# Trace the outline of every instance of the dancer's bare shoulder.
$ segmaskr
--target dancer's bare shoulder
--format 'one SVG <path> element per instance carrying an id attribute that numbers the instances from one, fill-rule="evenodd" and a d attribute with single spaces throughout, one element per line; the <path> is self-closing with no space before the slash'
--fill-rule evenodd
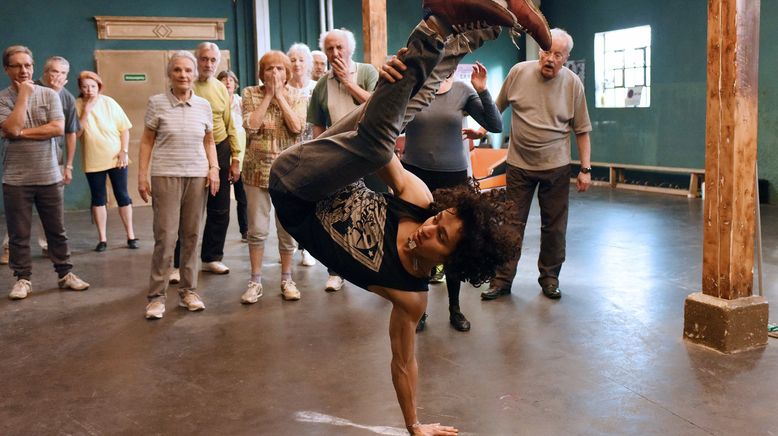
<path id="1" fill-rule="evenodd" d="M 408 202 L 423 208 L 427 208 L 434 199 L 427 185 L 418 177 L 404 168 L 397 157 L 393 156 L 392 160 L 385 166 L 376 172 L 385 184 L 391 188 L 394 195 Z"/>

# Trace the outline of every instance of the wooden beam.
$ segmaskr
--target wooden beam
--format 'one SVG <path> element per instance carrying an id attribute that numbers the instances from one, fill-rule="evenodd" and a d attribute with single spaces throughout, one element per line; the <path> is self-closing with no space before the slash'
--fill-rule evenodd
<path id="1" fill-rule="evenodd" d="M 387 55 L 387 23 L 386 0 L 362 0 L 362 25 L 364 45 L 364 62 L 379 68 L 385 63 Z"/>
<path id="2" fill-rule="evenodd" d="M 703 293 L 711 296 L 730 300 L 752 295 L 755 212 L 755 168 L 757 155 L 758 68 L 760 0 L 708 0 L 707 99 L 706 128 L 706 175 L 704 212 Z"/>

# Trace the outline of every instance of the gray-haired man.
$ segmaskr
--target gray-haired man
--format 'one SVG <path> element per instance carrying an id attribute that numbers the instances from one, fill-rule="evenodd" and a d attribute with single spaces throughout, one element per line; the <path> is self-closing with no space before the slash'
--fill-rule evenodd
<path id="1" fill-rule="evenodd" d="M 33 70 L 32 52 L 24 46 L 10 46 L 3 52 L 3 67 L 12 84 L 0 92 L 0 129 L 6 141 L 6 155 L 4 160 L 3 193 L 10 251 L 10 266 L 17 280 L 8 297 L 12 299 L 24 299 L 31 290 L 31 275 L 30 236 L 33 204 L 38 211 L 49 245 L 49 256 L 59 276 L 58 286 L 63 289 L 84 290 L 90 286 L 71 272 L 72 268 L 64 225 L 64 193 L 63 176 L 58 164 L 56 138 L 64 134 L 64 116 L 60 99 L 55 91 L 34 84 L 32 80 Z"/>
<path id="2" fill-rule="evenodd" d="M 58 56 L 52 56 L 45 61 L 43 74 L 39 80 L 35 81 L 36 85 L 44 86 L 52 89 L 57 92 L 60 98 L 65 118 L 65 135 L 56 137 L 58 158 L 58 163 L 62 168 L 64 184 L 69 184 L 72 180 L 73 163 L 76 146 L 76 135 L 80 128 L 80 124 L 75 109 L 75 97 L 64 87 L 67 82 L 67 77 L 70 67 L 69 63 L 65 58 Z M 38 243 L 42 250 L 44 257 L 48 257 L 48 245 L 39 220 L 37 225 Z M 9 264 L 9 256 L 8 235 L 6 234 L 3 240 L 3 251 L 0 257 L 0 264 Z M 66 164 L 63 154 L 63 147 L 66 143 Z"/>
<path id="3" fill-rule="evenodd" d="M 353 33 L 345 29 L 334 29 L 321 34 L 319 45 L 324 52 L 331 67 L 330 71 L 321 77 L 313 90 L 307 113 L 307 121 L 313 125 L 313 134 L 314 138 L 318 137 L 328 128 L 343 118 L 368 99 L 375 88 L 378 78 L 378 73 L 372 65 L 354 62 L 352 58 L 356 43 Z M 325 286 L 325 291 L 332 292 L 340 290 L 344 283 L 342 277 L 334 270 L 328 269 L 329 276 Z M 384 190 L 379 188 L 377 177 L 373 176 L 374 180 L 367 180 L 368 186 L 376 190 Z"/>

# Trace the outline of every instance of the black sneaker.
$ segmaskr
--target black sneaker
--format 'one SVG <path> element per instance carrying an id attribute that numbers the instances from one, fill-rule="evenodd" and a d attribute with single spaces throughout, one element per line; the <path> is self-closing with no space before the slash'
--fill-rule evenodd
<path id="1" fill-rule="evenodd" d="M 424 331 L 426 327 L 426 321 L 428 317 L 427 313 L 425 312 L 422 316 L 417 325 L 415 331 L 417 333 Z"/>
<path id="2" fill-rule="evenodd" d="M 493 300 L 498 298 L 504 295 L 509 295 L 511 292 L 510 288 L 503 288 L 491 287 L 486 291 L 481 293 L 481 300 Z"/>
<path id="3" fill-rule="evenodd" d="M 430 285 L 431 284 L 437 284 L 442 283 L 445 279 L 445 275 L 444 270 L 442 265 L 437 265 L 434 269 L 434 271 L 432 275 L 429 280 Z"/>
<path id="4" fill-rule="evenodd" d="M 98 252 L 102 252 L 106 251 L 107 247 L 107 242 L 104 241 L 100 241 L 95 248 L 94 251 Z"/>
<path id="5" fill-rule="evenodd" d="M 128 239 L 127 242 L 127 247 L 131 249 L 137 249 L 140 247 L 138 238 L 133 238 L 135 239 Z"/>

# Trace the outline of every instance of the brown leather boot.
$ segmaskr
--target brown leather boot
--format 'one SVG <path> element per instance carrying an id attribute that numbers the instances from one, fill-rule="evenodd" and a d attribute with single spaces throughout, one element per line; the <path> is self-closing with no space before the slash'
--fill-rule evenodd
<path id="1" fill-rule="evenodd" d="M 445 20 L 448 24 L 454 27 L 478 22 L 485 22 L 489 25 L 511 27 L 515 26 L 517 23 L 516 17 L 504 6 L 499 3 L 492 0 L 423 0 L 423 7 L 428 10 L 438 18 Z"/>
<path id="2" fill-rule="evenodd" d="M 551 48 L 552 38 L 548 24 L 544 16 L 537 8 L 532 0 L 508 0 L 508 9 L 516 16 L 518 30 L 524 31 L 532 36 L 538 44 L 542 50 L 548 50 Z"/>

